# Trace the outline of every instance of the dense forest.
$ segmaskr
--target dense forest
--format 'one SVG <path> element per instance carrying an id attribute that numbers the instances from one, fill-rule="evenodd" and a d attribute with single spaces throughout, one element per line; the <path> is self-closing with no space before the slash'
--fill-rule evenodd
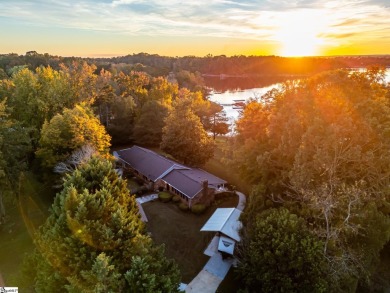
<path id="1" fill-rule="evenodd" d="M 389 85 L 384 82 L 384 70 L 376 67 L 364 72 L 335 71 L 323 73 L 306 80 L 286 82 L 282 89 L 270 91 L 264 96 L 247 104 L 237 124 L 237 134 L 233 139 L 230 153 L 233 163 L 247 180 L 254 185 L 243 220 L 244 225 L 239 272 L 249 292 L 384 292 L 389 288 L 390 272 L 390 196 L 389 189 L 390 159 L 389 155 L 390 97 Z"/>
<path id="2" fill-rule="evenodd" d="M 247 75 L 311 75 L 307 79 L 287 80 L 282 87 L 250 101 L 244 107 L 237 122 L 235 135 L 225 139 L 223 162 L 230 171 L 239 173 L 252 189 L 243 217 L 242 242 L 238 250 L 239 264 L 236 272 L 242 283 L 242 292 L 383 292 L 390 287 L 390 155 L 390 89 L 384 78 L 384 67 L 374 66 L 365 71 L 333 70 L 328 69 L 363 67 L 372 64 L 390 65 L 390 57 L 321 57 L 299 58 L 226 56 L 187 57 L 177 58 L 143 54 L 112 58 L 87 59 L 58 57 L 30 52 L 22 56 L 12 54 L 0 55 L 0 234 L 9 233 L 10 212 L 23 204 L 23 183 L 31 174 L 40 185 L 49 188 L 52 194 L 50 211 L 45 221 L 33 234 L 35 250 L 25 257 L 22 272 L 15 278 L 26 291 L 50 292 L 61 291 L 77 292 L 176 292 L 180 281 L 180 273 L 175 262 L 164 257 L 164 248 L 154 244 L 139 217 L 134 198 L 129 196 L 125 181 L 117 175 L 109 147 L 136 143 L 143 146 L 160 148 L 181 163 L 202 167 L 213 155 L 216 136 L 228 133 L 227 119 L 221 106 L 208 100 L 203 74 Z"/>
<path id="3" fill-rule="evenodd" d="M 166 76 L 171 72 L 189 71 L 194 73 L 198 72 L 205 75 L 220 75 L 237 76 L 254 75 L 264 77 L 269 77 L 295 75 L 310 75 L 324 71 L 345 68 L 362 68 L 373 65 L 381 65 L 386 67 L 390 67 L 390 55 L 366 56 L 343 56 L 321 57 L 290 57 L 268 56 L 234 56 L 228 57 L 224 55 L 215 56 L 209 55 L 202 57 L 191 56 L 179 57 L 169 57 L 142 53 L 118 57 L 106 58 L 89 58 L 53 56 L 46 53 L 42 54 L 32 51 L 28 51 L 25 55 L 11 54 L 6 54 L 0 55 L 0 67 L 5 73 L 0 73 L 0 77 L 6 73 L 11 74 L 13 70 L 19 66 L 26 66 L 33 70 L 39 66 L 50 66 L 54 69 L 59 69 L 60 64 L 69 64 L 75 61 L 84 61 L 97 66 L 97 73 L 102 69 L 110 71 L 115 74 L 121 72 L 128 73 L 133 70 L 146 72 L 150 75 L 155 77 L 160 76 Z"/>

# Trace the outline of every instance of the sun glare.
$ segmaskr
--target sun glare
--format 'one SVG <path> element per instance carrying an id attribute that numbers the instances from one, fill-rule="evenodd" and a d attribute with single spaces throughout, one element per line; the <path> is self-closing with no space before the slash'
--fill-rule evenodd
<path id="1" fill-rule="evenodd" d="M 295 56 L 308 56 L 319 55 L 322 41 L 318 36 L 321 33 L 320 26 L 323 22 L 321 19 L 309 17 L 313 19 L 308 19 L 307 14 L 300 13 L 287 15 L 282 19 L 279 20 L 278 28 L 275 33 L 275 39 L 280 45 L 278 54 L 282 56 L 292 57 Z"/>

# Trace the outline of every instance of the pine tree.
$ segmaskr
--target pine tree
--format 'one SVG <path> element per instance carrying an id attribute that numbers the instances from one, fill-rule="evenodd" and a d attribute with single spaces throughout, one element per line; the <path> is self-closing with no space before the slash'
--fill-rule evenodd
<path id="1" fill-rule="evenodd" d="M 179 280 L 178 270 L 175 264 L 165 258 L 162 249 L 154 247 L 150 237 L 145 234 L 145 228 L 143 223 L 140 219 L 134 197 L 129 195 L 125 181 L 118 177 L 111 163 L 94 156 L 89 162 L 81 166 L 64 180 L 64 188 L 56 197 L 51 210 L 51 214 L 39 231 L 36 241 L 37 248 L 36 257 L 39 269 L 35 278 L 35 289 L 40 292 L 53 292 L 52 289 L 73 292 L 120 292 L 127 291 L 134 285 L 127 281 L 129 273 L 137 269 L 137 263 L 133 260 L 140 258 L 147 261 L 149 267 L 154 269 L 149 273 L 154 275 L 156 282 L 148 285 L 158 289 L 162 292 L 177 292 Z M 157 256 L 149 259 L 149 254 Z"/>

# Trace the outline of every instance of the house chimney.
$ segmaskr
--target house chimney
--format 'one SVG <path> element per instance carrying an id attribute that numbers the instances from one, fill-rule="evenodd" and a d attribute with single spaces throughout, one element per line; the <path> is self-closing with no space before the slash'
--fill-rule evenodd
<path id="1" fill-rule="evenodd" d="M 203 197 L 207 197 L 208 195 L 208 180 L 204 180 L 203 182 L 202 180 L 202 188 L 203 186 L 202 193 L 203 193 L 202 195 Z"/>

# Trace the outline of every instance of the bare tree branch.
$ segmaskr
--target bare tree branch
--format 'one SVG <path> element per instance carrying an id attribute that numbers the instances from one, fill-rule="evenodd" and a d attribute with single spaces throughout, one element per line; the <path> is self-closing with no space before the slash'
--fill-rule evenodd
<path id="1" fill-rule="evenodd" d="M 65 173 L 69 173 L 74 171 L 79 165 L 84 163 L 88 161 L 96 152 L 96 151 L 92 146 L 88 145 L 84 145 L 79 149 L 75 150 L 65 162 L 61 162 L 57 164 L 54 168 L 54 172 L 62 174 Z"/>

